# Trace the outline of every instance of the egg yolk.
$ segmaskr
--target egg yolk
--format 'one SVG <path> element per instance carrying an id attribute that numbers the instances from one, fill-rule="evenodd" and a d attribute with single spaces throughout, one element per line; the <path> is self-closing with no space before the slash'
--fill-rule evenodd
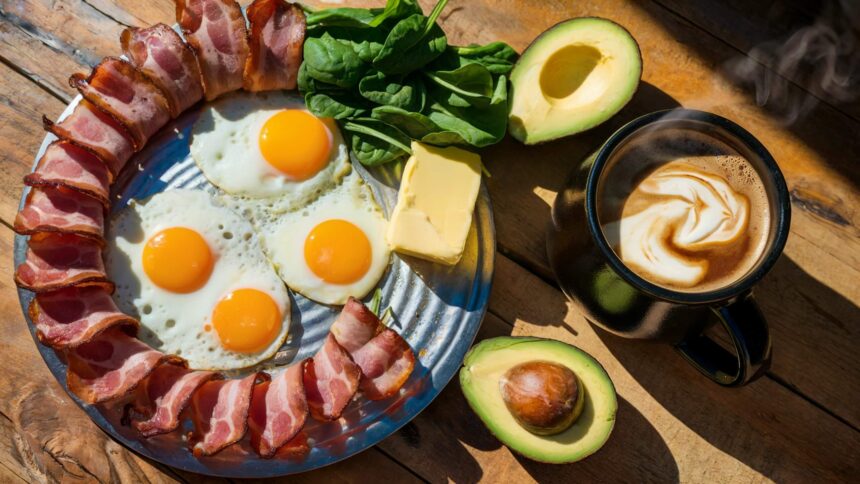
<path id="1" fill-rule="evenodd" d="M 372 257 L 371 244 L 365 233 L 355 225 L 345 220 L 334 219 L 322 222 L 313 228 L 305 240 L 304 251 L 305 261 L 312 272 L 325 281 L 334 284 L 346 284 L 358 281 L 370 268 Z"/>
<path id="2" fill-rule="evenodd" d="M 218 335 L 222 346 L 226 349 L 243 353 L 254 353 L 263 350 L 275 339 L 281 328 L 281 313 L 274 299 L 266 293 L 255 289 L 244 288 L 236 290 L 228 294 L 219 301 L 213 311 L 211 318 L 211 323 Z"/>
<path id="3" fill-rule="evenodd" d="M 143 250 L 142 260 L 144 272 L 155 285 L 170 292 L 179 293 L 188 293 L 196 291 L 203 286 L 210 277 L 214 265 L 213 255 L 205 239 L 197 232 L 191 229 L 183 227 L 172 227 L 159 232 L 148 240 Z"/>
<path id="4" fill-rule="evenodd" d="M 262 155 L 269 164 L 292 179 L 299 181 L 309 179 L 321 170 L 329 159 L 332 142 L 331 135 L 326 125 L 317 117 L 303 110 L 283 110 L 269 118 L 262 127 L 259 136 L 259 145 Z"/>

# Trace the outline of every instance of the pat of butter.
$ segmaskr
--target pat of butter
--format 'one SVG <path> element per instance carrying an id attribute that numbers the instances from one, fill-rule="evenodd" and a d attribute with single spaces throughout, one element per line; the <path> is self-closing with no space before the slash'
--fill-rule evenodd
<path id="1" fill-rule="evenodd" d="M 413 154 L 405 165 L 397 202 L 389 224 L 387 239 L 393 250 L 436 262 L 452 265 L 456 264 L 462 256 L 481 182 L 481 160 L 479 155 L 456 147 L 441 148 L 412 141 Z"/>

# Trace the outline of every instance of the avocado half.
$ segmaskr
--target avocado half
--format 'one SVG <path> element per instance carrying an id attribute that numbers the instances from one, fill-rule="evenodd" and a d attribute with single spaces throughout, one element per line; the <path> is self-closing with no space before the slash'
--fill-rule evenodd
<path id="1" fill-rule="evenodd" d="M 498 337 L 485 340 L 474 346 L 466 356 L 459 375 L 461 388 L 470 406 L 492 433 L 504 444 L 519 454 L 534 460 L 547 463 L 568 463 L 580 460 L 592 454 L 602 447 L 607 440 L 614 426 L 617 408 L 617 400 L 614 385 L 603 367 L 592 357 L 578 348 L 556 340 L 527 337 Z M 508 409 L 503 399 L 499 386 L 500 380 L 510 368 L 525 362 L 535 360 L 551 361 L 567 367 L 576 374 L 584 391 L 584 402 L 581 414 L 567 430 L 553 435 L 540 435 L 530 432 L 520 425 Z"/>
<path id="2" fill-rule="evenodd" d="M 541 34 L 523 53 L 511 73 L 513 94 L 509 119 L 509 129 L 513 137 L 526 144 L 535 144 L 582 132 L 603 123 L 623 108 L 636 92 L 642 73 L 642 60 L 638 44 L 625 28 L 610 20 L 593 17 L 582 17 L 561 22 Z"/>

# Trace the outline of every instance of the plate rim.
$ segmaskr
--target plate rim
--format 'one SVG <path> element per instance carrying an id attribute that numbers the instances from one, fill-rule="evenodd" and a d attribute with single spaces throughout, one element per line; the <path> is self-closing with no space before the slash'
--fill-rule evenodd
<path id="1" fill-rule="evenodd" d="M 363 442 L 359 449 L 352 449 L 336 455 L 319 466 L 303 469 L 290 470 L 292 461 L 283 459 L 268 459 L 262 469 L 275 472 L 230 472 L 230 466 L 212 468 L 199 459 L 192 459 L 198 466 L 186 466 L 181 463 L 167 463 L 140 443 L 141 438 L 129 439 L 114 431 L 112 426 L 96 406 L 84 403 L 68 389 L 66 382 L 66 367 L 56 350 L 41 343 L 36 334 L 36 330 L 28 311 L 29 302 L 33 299 L 34 293 L 16 286 L 20 306 L 30 334 L 38 352 L 54 378 L 66 393 L 107 436 L 131 452 L 167 467 L 208 476 L 231 478 L 263 478 L 282 477 L 317 470 L 347 459 L 367 450 L 388 438 L 419 415 L 447 388 L 462 365 L 462 361 L 475 339 L 486 316 L 494 279 L 497 242 L 493 207 L 486 181 L 482 176 L 478 203 L 485 199 L 490 252 L 479 252 L 483 263 L 475 271 L 487 282 L 481 285 L 480 297 L 481 306 L 474 328 L 454 370 L 444 378 L 444 384 L 435 384 L 427 388 L 432 393 L 426 401 L 410 415 L 389 428 L 380 436 Z M 29 240 L 28 236 L 15 233 L 12 253 L 13 261 L 13 273 L 24 260 Z M 59 138 L 48 131 L 37 151 L 28 173 L 32 173 L 49 145 Z M 59 121 L 70 115 L 82 98 L 78 93 L 58 117 Z M 31 187 L 24 185 L 18 207 L 19 212 L 24 204 Z M 449 360 L 454 355 L 449 353 L 443 361 Z M 129 163 L 134 161 L 134 155 Z"/>

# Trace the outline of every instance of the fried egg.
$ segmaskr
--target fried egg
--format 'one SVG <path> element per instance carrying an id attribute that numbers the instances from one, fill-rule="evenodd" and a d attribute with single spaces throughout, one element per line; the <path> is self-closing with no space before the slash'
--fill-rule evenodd
<path id="1" fill-rule="evenodd" d="M 202 172 L 210 182 L 232 196 L 247 199 L 271 199 L 268 204 L 277 203 L 275 210 L 285 211 L 306 205 L 326 190 L 336 185 L 349 169 L 348 151 L 336 123 L 331 118 L 318 118 L 306 110 L 304 102 L 300 96 L 278 92 L 260 94 L 240 93 L 222 98 L 205 106 L 193 127 L 189 151 Z"/>
<path id="2" fill-rule="evenodd" d="M 326 304 L 344 304 L 350 296 L 361 298 L 368 294 L 378 283 L 388 266 L 390 253 L 385 236 L 387 223 L 369 188 L 355 172 L 344 178 L 343 183 L 302 209 L 272 217 L 258 225 L 267 252 L 284 282 L 293 290 L 315 301 Z"/>
<path id="3" fill-rule="evenodd" d="M 142 202 L 133 202 L 113 219 L 110 225 L 106 263 L 108 274 L 117 286 L 115 300 L 123 311 L 138 318 L 142 325 L 140 338 L 152 347 L 187 359 L 191 367 L 197 369 L 229 370 L 251 366 L 272 356 L 286 339 L 290 320 L 290 301 L 286 288 L 266 258 L 260 240 L 249 223 L 203 191 L 177 189 L 159 193 Z"/>

